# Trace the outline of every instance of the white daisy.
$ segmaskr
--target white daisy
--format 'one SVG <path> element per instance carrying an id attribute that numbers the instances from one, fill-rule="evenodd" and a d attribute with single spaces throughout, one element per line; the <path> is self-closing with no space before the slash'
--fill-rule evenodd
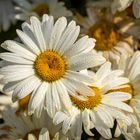
<path id="1" fill-rule="evenodd" d="M 59 137 L 61 140 L 62 136 L 64 139 L 64 136 L 59 133 L 59 131 L 60 127 L 52 125 L 52 120 L 47 116 L 43 113 L 41 117 L 40 118 L 36 118 L 34 115 L 31 117 L 28 116 L 23 114 L 21 116 L 17 116 L 16 114 L 16 110 L 13 108 L 8 108 L 4 111 L 3 116 L 5 122 L 3 123 L 5 124 L 0 125 L 0 139 L 3 140 L 40 140 L 49 140 L 53 138 L 53 140 L 59 140 Z"/>
<path id="2" fill-rule="evenodd" d="M 3 30 L 3 31 L 7 31 L 10 27 L 11 23 L 13 23 L 14 25 L 15 21 L 15 17 L 14 19 L 15 13 L 14 6 L 12 2 L 12 0 L 0 0 L 0 31 Z"/>
<path id="3" fill-rule="evenodd" d="M 131 99 L 131 95 L 129 93 L 123 92 L 116 92 L 111 90 L 124 86 L 122 85 L 129 82 L 127 81 L 130 81 L 126 78 L 122 77 L 121 78 L 122 72 L 121 70 L 116 70 L 112 71 L 111 68 L 111 64 L 108 62 L 103 65 L 99 69 L 96 74 L 91 72 L 90 73 L 90 74 L 94 79 L 96 82 L 93 83 L 91 87 L 95 95 L 96 96 L 89 96 L 86 101 L 83 101 L 71 96 L 70 95 L 72 107 L 70 110 L 57 112 L 54 118 L 54 123 L 56 124 L 63 123 L 62 128 L 62 130 L 64 134 L 68 132 L 68 129 L 72 137 L 76 139 L 80 139 L 81 138 L 82 128 L 82 124 L 83 126 L 85 131 L 88 135 L 93 136 L 92 131 L 91 133 L 90 129 L 95 128 L 104 138 L 109 139 L 112 137 L 110 128 L 113 128 L 114 124 L 114 120 L 118 118 L 121 119 L 126 119 L 126 116 L 120 111 L 122 110 L 128 112 L 133 112 L 132 108 L 125 103 L 124 102 L 130 99 Z"/>
<path id="4" fill-rule="evenodd" d="M 96 12 L 94 7 L 88 7 L 87 10 L 88 17 L 85 17 L 85 18 L 79 15 L 77 15 L 76 19 L 78 24 L 80 24 L 83 28 L 83 34 L 87 34 L 91 37 L 95 38 L 96 40 L 95 48 L 94 49 L 99 53 L 103 55 L 106 59 L 110 61 L 114 64 L 118 63 L 121 55 L 125 53 L 131 56 L 133 53 L 133 48 L 129 42 L 129 38 L 125 38 L 119 33 L 117 28 L 113 21 L 112 16 L 110 20 L 110 18 L 108 18 L 112 15 L 109 15 L 109 13 L 104 14 L 100 8 L 98 8 Z M 107 28 L 108 27 L 110 28 Z"/>
<path id="5" fill-rule="evenodd" d="M 113 0 L 112 5 L 112 12 L 115 13 L 118 11 L 122 11 L 129 7 L 133 2 L 132 8 L 133 12 L 133 13 L 136 18 L 140 18 L 140 1 L 138 0 Z"/>
<path id="6" fill-rule="evenodd" d="M 14 41 L 5 41 L 2 45 L 2 47 L 12 52 L 1 53 L 0 56 L 3 60 L 3 64 L 8 66 L 5 66 L 0 69 L 0 74 L 4 76 L 1 80 L 5 84 L 4 88 L 4 92 L 8 92 L 13 90 L 13 101 L 20 99 L 24 99 L 25 97 L 30 96 L 28 107 L 29 112 L 32 113 L 34 112 L 35 108 L 40 106 L 41 102 L 43 102 L 51 118 L 57 110 L 60 110 L 62 104 L 68 108 L 70 107 L 70 103 L 68 94 L 80 98 L 76 91 L 81 93 L 83 96 L 92 95 L 91 89 L 81 82 L 92 82 L 91 78 L 80 73 L 78 71 L 99 65 L 105 62 L 105 58 L 96 54 L 90 51 L 94 48 L 94 40 L 86 36 L 76 41 L 79 34 L 80 30 L 79 26 L 76 26 L 75 22 L 71 21 L 67 26 L 67 20 L 63 17 L 58 19 L 55 24 L 52 16 L 44 15 L 43 20 L 41 23 L 36 17 L 31 17 L 31 25 L 24 23 L 22 27 L 23 31 L 17 30 L 18 35 L 24 44 L 19 43 Z"/>
<path id="7" fill-rule="evenodd" d="M 127 41 L 125 38 L 124 42 L 126 42 L 133 48 L 137 48 L 138 46 L 137 38 L 138 39 L 140 39 L 140 21 L 138 20 L 133 16 L 132 7 L 129 7 L 123 11 L 119 12 L 118 12 L 115 14 L 114 15 L 111 11 L 115 9 L 112 5 L 113 1 L 111 0 L 101 0 L 97 1 L 89 1 L 87 4 L 88 7 L 93 9 L 92 10 L 92 11 L 88 13 L 88 20 L 89 18 L 91 23 L 96 23 L 94 22 L 98 20 L 97 19 L 101 18 L 110 20 L 117 28 L 117 31 L 120 35 L 121 33 L 121 39 L 123 40 L 124 36 L 126 38 L 128 35 Z M 115 2 L 122 2 L 122 3 L 126 0 L 122 1 L 118 0 Z M 123 48 L 123 43 L 122 46 Z"/>
<path id="8" fill-rule="evenodd" d="M 124 70 L 124 76 L 128 78 L 129 80 L 129 85 L 124 88 L 116 89 L 116 91 L 124 91 L 128 92 L 132 95 L 132 99 L 129 101 L 129 105 L 133 108 L 134 112 L 133 114 L 127 114 L 127 115 L 132 121 L 133 122 L 131 126 L 129 127 L 127 127 L 125 122 L 118 120 L 117 121 L 119 122 L 118 131 L 119 131 L 121 135 L 122 132 L 125 136 L 125 137 L 130 139 L 130 136 L 133 139 L 140 136 L 140 122 L 139 124 L 140 118 L 140 70 L 140 53 L 138 50 L 132 57 L 128 57 L 124 55 L 122 57 L 119 66 L 118 66 L 119 68 Z"/>
<path id="9" fill-rule="evenodd" d="M 16 16 L 17 19 L 22 20 L 27 20 L 31 15 L 35 15 L 41 17 L 42 17 L 43 14 L 48 14 L 54 16 L 55 19 L 60 17 L 63 16 L 72 16 L 72 12 L 66 9 L 66 7 L 65 7 L 63 2 L 58 2 L 58 0 L 31 0 L 30 2 L 27 0 L 14 0 L 17 4 L 18 6 L 16 8 L 19 12 Z"/>

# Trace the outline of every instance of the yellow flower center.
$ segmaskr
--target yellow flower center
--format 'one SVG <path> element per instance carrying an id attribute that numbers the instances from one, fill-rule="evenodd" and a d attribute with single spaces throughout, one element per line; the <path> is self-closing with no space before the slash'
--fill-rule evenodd
<path id="1" fill-rule="evenodd" d="M 88 35 L 91 37 L 92 37 L 96 39 L 96 42 L 95 49 L 99 51 L 104 51 L 111 50 L 117 43 L 120 37 L 118 31 L 117 33 L 117 29 L 114 27 L 113 23 L 103 20 L 98 22 L 90 28 L 89 31 Z"/>
<path id="2" fill-rule="evenodd" d="M 49 7 L 46 3 L 42 3 L 38 5 L 31 11 L 33 11 L 39 15 L 41 18 L 43 15 L 44 14 L 49 14 Z"/>
<path id="3" fill-rule="evenodd" d="M 72 96 L 70 96 L 71 100 L 76 107 L 81 110 L 83 110 L 87 108 L 88 109 L 93 109 L 93 108 L 98 106 L 101 102 L 102 97 L 100 91 L 97 87 L 92 87 L 93 91 L 94 91 L 95 95 L 91 96 L 89 96 L 88 95 L 87 100 L 82 101 L 84 100 L 80 100 Z"/>
<path id="4" fill-rule="evenodd" d="M 66 69 L 66 67 L 65 63 L 64 58 L 57 53 L 52 51 L 46 51 L 44 52 L 37 56 L 37 57 L 34 64 L 35 71 L 36 73 L 40 78 L 41 79 L 48 82 L 52 82 L 57 80 L 61 78 L 64 74 Z"/>
<path id="5" fill-rule="evenodd" d="M 30 140 L 28 138 L 29 134 L 30 134 L 34 135 L 38 140 L 40 131 L 39 129 L 36 129 L 31 131 L 25 135 L 24 140 Z"/>

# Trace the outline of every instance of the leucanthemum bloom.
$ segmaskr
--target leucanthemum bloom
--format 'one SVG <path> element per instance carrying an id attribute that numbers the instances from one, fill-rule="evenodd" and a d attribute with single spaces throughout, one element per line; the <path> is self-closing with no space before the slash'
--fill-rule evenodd
<path id="1" fill-rule="evenodd" d="M 96 51 L 104 56 L 107 60 L 112 62 L 114 64 L 118 63 L 120 59 L 120 56 L 125 53 L 126 54 L 131 56 L 133 53 L 133 49 L 130 43 L 129 42 L 129 38 L 124 37 L 119 33 L 117 28 L 112 19 L 108 18 L 108 16 L 110 17 L 109 13 L 107 13 L 108 15 L 103 16 L 103 11 L 101 11 L 102 7 L 95 11 L 94 7 L 88 7 L 87 10 L 88 17 L 82 17 L 81 15 L 77 15 L 76 17 L 77 23 L 83 27 L 82 34 L 86 34 L 96 39 L 95 51 Z"/>
<path id="2" fill-rule="evenodd" d="M 16 8 L 18 12 L 16 16 L 17 19 L 20 20 L 26 20 L 31 16 L 35 15 L 41 17 L 42 17 L 44 13 L 45 14 L 51 15 L 56 19 L 62 16 L 72 16 L 72 12 L 66 9 L 66 7 L 65 7 L 63 2 L 58 2 L 58 0 L 31 0 L 30 2 L 27 0 L 13 0 L 17 3 L 17 7 Z"/>
<path id="3" fill-rule="evenodd" d="M 117 92 L 112 90 L 115 89 L 119 87 L 123 87 L 124 84 L 128 83 L 128 79 L 121 76 L 123 71 L 119 70 L 111 70 L 111 63 L 107 62 L 99 68 L 99 69 L 96 73 L 90 72 L 89 75 L 94 78 L 94 83 L 90 86 L 95 96 L 93 96 L 87 97 L 87 101 L 82 101 L 74 97 L 70 96 L 72 107 L 70 110 L 66 111 L 61 111 L 57 112 L 54 118 L 54 123 L 57 124 L 62 123 L 62 131 L 65 135 L 68 131 L 73 138 L 74 139 L 81 139 L 82 130 L 82 126 L 87 134 L 91 136 L 93 136 L 92 132 L 89 130 L 95 128 L 104 138 L 109 139 L 112 137 L 110 128 L 113 128 L 114 124 L 114 120 L 120 118 L 118 119 L 126 120 L 127 118 L 122 111 L 131 112 L 133 111 L 132 108 L 125 103 L 127 100 L 131 99 L 131 94 L 130 94 L 126 92 Z"/>
<path id="4" fill-rule="evenodd" d="M 84 99 L 82 97 L 88 95 L 92 96 L 92 92 L 90 88 L 86 86 L 83 82 L 91 83 L 92 79 L 91 78 L 80 73 L 81 70 L 96 66 L 101 64 L 105 62 L 105 58 L 90 51 L 93 49 L 95 41 L 87 36 L 77 40 L 80 30 L 79 26 L 76 26 L 76 22 L 72 21 L 67 25 L 67 21 L 65 17 L 62 17 L 57 20 L 55 24 L 52 16 L 44 15 L 41 23 L 36 17 L 30 17 L 31 24 L 25 23 L 22 26 L 23 31 L 17 30 L 18 35 L 24 44 L 13 41 L 5 41 L 1 46 L 11 52 L 0 53 L 0 56 L 3 60 L 3 66 L 0 70 L 0 74 L 4 76 L 0 79 L 5 84 L 3 90 L 5 92 L 13 91 L 12 101 L 22 100 L 23 98 L 24 102 L 29 101 L 28 105 L 28 109 L 29 113 L 33 113 L 35 109 L 43 103 L 43 105 L 47 110 L 51 118 L 55 113 L 56 111 L 61 109 L 61 106 L 65 106 L 68 110 L 70 107 L 69 94 L 75 97 Z M 78 91 L 81 95 L 77 94 Z"/>
<path id="5" fill-rule="evenodd" d="M 0 139 L 3 140 L 49 140 L 51 139 L 56 140 L 60 140 L 61 138 L 65 138 L 65 140 L 67 140 L 67 137 L 66 137 L 60 133 L 59 132 L 60 127 L 59 126 L 55 126 L 52 124 L 52 120 L 43 112 L 41 117 L 40 118 L 36 118 L 34 114 L 32 117 L 26 116 L 28 115 L 23 114 L 19 116 L 16 115 L 16 109 L 14 108 L 10 108 L 8 107 L 3 113 L 4 124 L 1 124 L 0 127 Z"/>
<path id="6" fill-rule="evenodd" d="M 10 26 L 12 22 L 14 24 L 16 20 L 15 17 L 15 13 L 14 6 L 12 2 L 12 0 L 0 0 L 0 31 L 7 31 L 10 27 Z"/>
<path id="7" fill-rule="evenodd" d="M 119 64 L 118 68 L 124 70 L 124 76 L 128 78 L 129 80 L 128 86 L 127 84 L 125 88 L 116 89 L 116 91 L 124 91 L 129 92 L 132 96 L 132 97 L 128 103 L 133 109 L 134 111 L 134 113 L 126 113 L 126 114 L 132 121 L 133 122 L 131 126 L 129 127 L 127 127 L 126 123 L 123 121 L 117 120 L 118 122 L 118 128 L 117 133 L 121 134 L 122 133 L 128 139 L 134 140 L 140 136 L 140 122 L 139 124 L 140 118 L 140 84 L 140 53 L 138 50 L 137 53 L 136 51 L 132 57 L 130 57 L 123 55 Z"/>
<path id="8" fill-rule="evenodd" d="M 122 11 L 126 9 L 127 8 L 132 4 L 132 9 L 133 13 L 136 18 L 140 18 L 140 1 L 138 0 L 113 0 L 112 3 L 111 8 L 112 6 L 112 12 L 115 13 L 118 11 Z"/>

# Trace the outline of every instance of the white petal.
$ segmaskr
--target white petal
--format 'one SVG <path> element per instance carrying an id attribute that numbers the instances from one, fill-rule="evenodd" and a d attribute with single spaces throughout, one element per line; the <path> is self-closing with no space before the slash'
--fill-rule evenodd
<path id="1" fill-rule="evenodd" d="M 111 139 L 112 137 L 111 130 L 107 128 L 100 127 L 96 127 L 97 131 L 105 138 L 107 139 Z"/>
<path id="2" fill-rule="evenodd" d="M 20 82 L 17 87 L 16 87 L 12 96 L 12 100 L 15 101 L 18 99 L 22 99 L 23 98 L 29 94 L 36 88 L 39 86 L 40 82 L 40 80 L 34 76 L 32 76 Z"/>
<path id="3" fill-rule="evenodd" d="M 57 112 L 54 117 L 53 119 L 53 123 L 56 125 L 57 125 L 63 122 L 66 118 L 67 117 L 65 113 L 61 112 Z"/>
<path id="4" fill-rule="evenodd" d="M 45 98 L 46 100 L 45 104 L 46 104 L 45 110 L 46 109 L 48 113 L 48 115 L 52 118 L 53 118 L 56 112 L 55 113 L 56 109 L 53 101 L 52 92 L 52 86 L 53 85 L 49 84 L 47 93 Z"/>
<path id="5" fill-rule="evenodd" d="M 56 83 L 52 83 L 52 96 L 54 103 L 55 106 L 57 110 L 60 110 L 61 109 L 61 105 L 60 101 L 61 95 L 59 99 L 59 92 L 58 87 Z"/>
<path id="6" fill-rule="evenodd" d="M 47 128 L 42 128 L 40 133 L 39 134 L 39 140 L 50 140 L 49 132 L 48 132 Z"/>
<path id="7" fill-rule="evenodd" d="M 119 109 L 124 110 L 129 112 L 133 112 L 133 109 L 128 105 L 127 104 L 120 101 L 117 101 L 105 99 L 101 102 L 103 103 L 110 106 L 115 107 Z"/>
<path id="8" fill-rule="evenodd" d="M 65 17 L 62 17 L 58 19 L 55 24 L 53 28 L 52 33 L 50 39 L 49 48 L 57 51 L 58 49 L 59 51 L 59 46 L 57 46 L 58 43 L 62 34 L 66 27 L 67 23 L 67 21 Z"/>
<path id="9" fill-rule="evenodd" d="M 70 31 L 68 31 L 70 32 L 66 34 L 64 33 L 66 38 L 64 39 L 66 40 L 62 40 L 64 41 L 60 44 L 57 45 L 61 45 L 58 47 L 60 48 L 59 52 L 63 55 L 64 54 L 65 56 L 65 52 L 70 49 L 71 49 L 71 48 L 73 44 L 76 40 L 78 36 L 80 31 L 80 27 L 79 26 L 75 26 L 77 27 L 75 28 Z"/>
<path id="10" fill-rule="evenodd" d="M 138 0 L 134 0 L 133 5 L 133 12 L 136 18 L 140 18 L 140 1 Z"/>
<path id="11" fill-rule="evenodd" d="M 97 77 L 100 81 L 107 75 L 111 72 L 111 63 L 110 62 L 106 62 L 106 63 L 102 65 L 96 73 Z"/>
<path id="12" fill-rule="evenodd" d="M 76 55 L 80 53 L 81 53 L 85 52 L 84 53 L 88 52 L 92 50 L 95 44 L 94 40 L 92 38 L 88 38 L 88 36 L 85 36 L 80 39 L 74 44 L 72 46 L 69 50 L 65 52 L 65 55 L 68 56 L 72 56 Z"/>
<path id="13" fill-rule="evenodd" d="M 112 117 L 108 111 L 106 110 L 104 109 L 106 108 L 100 107 L 99 107 L 97 111 L 97 113 L 100 117 L 100 118 L 104 123 L 105 124 L 110 128 L 112 128 L 114 124 L 114 121 Z"/>
<path id="14" fill-rule="evenodd" d="M 37 46 L 38 44 L 38 43 L 34 35 L 33 31 L 33 27 L 29 24 L 26 22 L 25 21 L 22 25 L 22 29 L 24 33 L 28 35 L 34 42 Z"/>
<path id="15" fill-rule="evenodd" d="M 1 53 L 0 56 L 0 58 L 10 62 L 21 64 L 33 64 L 33 62 L 29 60 L 25 59 L 24 58 L 20 57 L 21 56 L 13 53 L 4 52 L 6 53 Z"/>
<path id="16" fill-rule="evenodd" d="M 82 118 L 84 126 L 84 129 L 87 134 L 91 136 L 94 136 L 94 134 L 89 130 L 92 129 L 91 124 L 89 113 L 89 112 L 86 108 L 82 113 Z"/>
<path id="17" fill-rule="evenodd" d="M 33 27 L 33 31 L 36 38 L 38 42 L 38 44 L 40 48 L 41 52 L 42 51 L 46 50 L 46 46 L 43 34 L 41 28 L 41 24 L 37 17 L 31 17 L 30 19 L 32 27 Z"/>
<path id="18" fill-rule="evenodd" d="M 64 121 L 62 126 L 62 130 L 63 134 L 66 134 L 70 128 L 72 122 L 72 118 L 71 117 L 67 117 Z"/>
<path id="19" fill-rule="evenodd" d="M 66 81 L 68 85 L 69 83 L 69 86 L 73 88 L 76 92 L 82 95 L 89 96 L 94 96 L 94 94 L 93 90 L 86 85 L 81 82 L 76 81 L 72 79 L 67 79 Z"/>
<path id="20" fill-rule="evenodd" d="M 65 52 L 63 51 L 64 47 L 67 47 L 67 46 L 65 46 L 63 45 L 64 47 L 62 48 L 62 44 L 64 44 L 65 43 L 65 41 L 68 37 L 69 36 L 69 33 L 76 29 L 76 25 L 74 21 L 71 21 L 62 35 L 59 42 L 58 42 L 57 48 L 59 47 L 60 49 L 59 49 L 59 53 L 62 54 Z M 70 47 L 68 46 L 68 47 Z M 67 44 L 66 44 L 67 45 Z M 62 52 L 61 52 L 62 51 Z"/>
<path id="21" fill-rule="evenodd" d="M 69 61 L 70 69 L 73 70 L 78 71 L 89 68 L 94 67 L 100 65 L 105 62 L 105 58 L 101 56 L 91 52 L 83 54 L 81 54 L 71 57 Z"/>
<path id="22" fill-rule="evenodd" d="M 70 71 L 68 70 L 67 72 L 69 73 L 64 76 L 68 78 L 70 77 L 75 80 L 76 80 L 89 83 L 93 83 L 94 82 L 92 78 L 87 75 L 82 74 L 78 72 Z"/>
<path id="23" fill-rule="evenodd" d="M 71 124 L 71 129 L 72 135 L 75 139 L 80 140 L 81 140 L 81 136 L 83 131 L 82 128 L 82 118 L 81 114 L 76 114 L 76 116 L 75 121 L 74 119 L 72 126 Z M 74 115 L 74 117 L 75 117 L 75 116 Z"/>
<path id="24" fill-rule="evenodd" d="M 50 48 L 49 47 L 49 44 L 52 32 L 54 22 L 54 18 L 51 16 L 47 17 L 49 16 L 45 15 L 43 16 L 43 20 L 44 22 L 42 24 L 42 30 L 44 38 L 46 42 L 46 47 Z"/>
<path id="25" fill-rule="evenodd" d="M 46 82 L 45 82 L 41 83 L 41 84 L 36 90 L 35 89 L 31 96 L 28 107 L 28 111 L 29 113 L 33 113 L 36 108 L 40 106 L 41 102 L 44 102 L 45 94 L 47 93 L 48 85 Z"/>
<path id="26" fill-rule="evenodd" d="M 7 66 L 6 66 L 0 69 L 0 73 L 5 74 L 12 73 L 16 73 L 14 72 L 19 73 L 20 73 L 24 72 L 29 71 L 34 68 L 31 66 L 33 65 L 9 65 Z"/>
<path id="27" fill-rule="evenodd" d="M 23 48 L 23 44 L 17 43 L 19 42 L 12 41 L 8 40 L 10 41 L 6 41 L 1 45 L 4 49 L 5 48 L 14 53 L 15 53 L 20 56 L 26 59 L 28 59 L 34 61 L 36 57 L 35 55 L 26 49 L 24 48 L 25 46 Z"/>
<path id="28" fill-rule="evenodd" d="M 130 93 L 120 92 L 114 92 L 106 94 L 104 96 L 105 99 L 109 99 L 112 100 L 110 99 L 121 101 L 125 101 L 130 100 L 132 96 L 131 95 Z"/>
<path id="29" fill-rule="evenodd" d="M 18 81 L 28 77 L 34 75 L 34 70 L 31 69 L 26 71 L 21 71 L 18 73 L 16 72 L 8 73 L 3 77 L 2 81 L 5 82 L 9 82 Z M 21 75 L 21 73 L 22 73 L 22 74 Z"/>
<path id="30" fill-rule="evenodd" d="M 37 139 L 33 134 L 29 134 L 28 137 L 29 140 L 37 140 Z"/>
<path id="31" fill-rule="evenodd" d="M 17 33 L 20 38 L 23 42 L 27 48 L 28 49 L 32 52 L 36 54 L 39 54 L 40 52 L 39 48 L 38 47 L 28 35 L 23 32 L 19 30 L 17 30 Z"/>
<path id="32" fill-rule="evenodd" d="M 125 84 L 129 83 L 129 79 L 127 78 L 122 77 L 119 77 L 115 78 L 111 80 L 109 80 L 109 81 L 104 84 L 106 85 L 102 85 L 105 87 L 102 87 L 101 91 L 102 89 L 102 93 L 106 93 L 107 91 L 112 89 L 116 89 L 116 87 L 118 87 L 124 84 Z M 112 78 L 113 78 L 113 77 L 112 76 Z"/>
<path id="33" fill-rule="evenodd" d="M 13 90 L 14 90 L 14 88 L 18 85 L 19 81 L 15 81 L 17 82 L 10 82 L 4 85 L 3 90 L 4 93 L 7 93 Z"/>
<path id="34" fill-rule="evenodd" d="M 56 85 L 60 99 L 61 99 L 62 103 L 65 107 L 65 108 L 69 110 L 71 107 L 71 103 L 69 95 L 67 90 L 63 83 L 64 82 L 59 81 L 55 83 L 57 84 Z"/>

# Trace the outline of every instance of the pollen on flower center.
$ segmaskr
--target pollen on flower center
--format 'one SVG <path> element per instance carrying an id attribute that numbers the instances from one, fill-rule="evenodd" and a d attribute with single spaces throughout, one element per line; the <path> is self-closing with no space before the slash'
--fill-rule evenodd
<path id="1" fill-rule="evenodd" d="M 89 33 L 88 33 L 90 37 L 92 37 L 96 39 L 96 42 L 95 49 L 99 51 L 104 51 L 111 50 L 117 43 L 120 37 L 120 36 L 113 24 L 110 22 L 103 20 L 104 21 L 100 21 L 98 22 L 89 29 Z M 110 28 L 107 28 L 108 27 Z"/>
<path id="2" fill-rule="evenodd" d="M 49 14 L 49 7 L 46 3 L 42 3 L 38 5 L 31 11 L 37 12 L 36 13 L 41 17 L 42 17 L 44 13 L 45 14 Z"/>
<path id="3" fill-rule="evenodd" d="M 81 110 L 84 110 L 85 108 L 89 109 L 93 109 L 93 108 L 98 106 L 101 102 L 102 97 L 100 91 L 97 87 L 91 87 L 93 90 L 95 94 L 96 95 L 90 96 L 89 97 L 88 95 L 87 100 L 82 101 L 84 100 L 80 100 L 72 96 L 70 96 L 71 100 L 75 106 Z"/>
<path id="4" fill-rule="evenodd" d="M 43 80 L 48 82 L 52 82 L 59 79 L 64 75 L 66 68 L 65 62 L 63 57 L 58 54 L 58 53 L 51 51 L 46 51 L 44 52 L 39 55 L 38 56 L 35 61 L 34 66 L 36 74 Z"/>

